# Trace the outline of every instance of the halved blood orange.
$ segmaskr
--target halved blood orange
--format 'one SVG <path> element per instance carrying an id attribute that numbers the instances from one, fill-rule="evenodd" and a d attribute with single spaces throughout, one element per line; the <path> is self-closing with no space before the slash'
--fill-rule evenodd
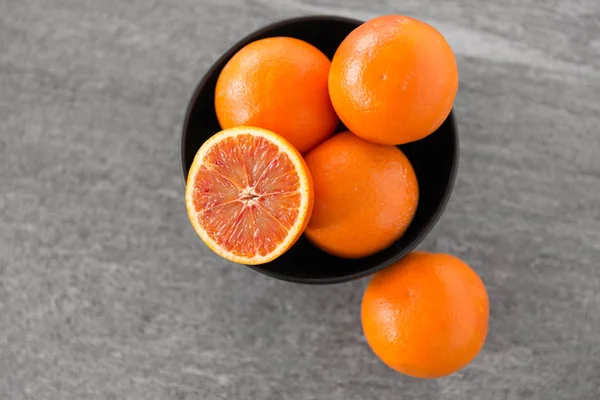
<path id="1" fill-rule="evenodd" d="M 205 142 L 197 152 L 189 172 L 186 189 L 186 205 L 189 218 L 195 230 L 208 247 L 224 258 L 237 263 L 253 265 L 269 262 L 280 256 L 292 246 L 301 235 L 308 222 L 312 210 L 314 193 L 311 175 L 300 153 L 287 141 L 276 133 L 260 128 L 241 126 L 220 131 Z"/>

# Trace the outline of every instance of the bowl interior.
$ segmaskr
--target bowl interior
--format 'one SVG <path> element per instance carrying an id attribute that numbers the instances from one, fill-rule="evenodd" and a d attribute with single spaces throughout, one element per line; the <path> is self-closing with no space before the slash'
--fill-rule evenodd
<path id="1" fill-rule="evenodd" d="M 458 142 L 456 125 L 452 113 L 438 130 L 423 140 L 399 146 L 410 160 L 414 168 L 419 182 L 420 198 L 415 217 L 405 234 L 390 247 L 369 257 L 358 259 L 344 259 L 332 256 L 316 248 L 303 236 L 287 253 L 270 263 L 250 267 L 257 271 L 279 279 L 304 283 L 334 283 L 352 280 L 369 275 L 397 261 L 417 246 L 436 223 L 449 198 L 455 178 L 458 159 Z M 221 130 L 214 108 L 214 91 L 219 74 L 229 59 L 245 45 L 259 39 L 276 36 L 288 36 L 307 41 L 317 47 L 331 59 L 340 43 L 361 21 L 337 17 L 315 16 L 282 21 L 264 28 L 249 35 L 234 45 L 212 66 L 198 86 L 191 100 L 183 129 L 181 145 L 181 158 L 184 181 L 196 153 L 205 140 Z M 339 130 L 345 129 L 342 125 Z"/>

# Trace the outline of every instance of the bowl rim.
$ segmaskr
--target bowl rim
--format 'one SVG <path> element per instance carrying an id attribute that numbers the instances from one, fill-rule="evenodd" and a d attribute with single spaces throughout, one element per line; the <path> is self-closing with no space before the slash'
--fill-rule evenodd
<path id="1" fill-rule="evenodd" d="M 460 158 L 460 147 L 457 118 L 453 107 L 444 123 L 450 123 L 452 139 L 454 146 L 454 155 L 448 179 L 448 184 L 436 209 L 427 224 L 407 246 L 388 260 L 374 267 L 350 274 L 337 277 L 323 278 L 295 277 L 264 268 L 260 265 L 244 265 L 254 271 L 275 279 L 287 282 L 314 285 L 336 284 L 349 282 L 370 276 L 390 266 L 403 258 L 417 247 L 433 229 L 441 217 L 451 197 L 455 184 Z M 186 154 L 186 140 L 193 110 L 204 87 L 225 59 L 230 58 L 255 37 L 277 28 L 293 23 L 308 21 L 321 21 L 344 22 L 359 25 L 365 21 L 353 18 L 331 15 L 305 15 L 281 20 L 264 26 L 252 32 L 230 45 L 213 63 L 196 86 L 189 100 L 181 129 L 180 146 L 179 150 L 180 156 L 180 167 L 184 189 L 187 185 Z"/>

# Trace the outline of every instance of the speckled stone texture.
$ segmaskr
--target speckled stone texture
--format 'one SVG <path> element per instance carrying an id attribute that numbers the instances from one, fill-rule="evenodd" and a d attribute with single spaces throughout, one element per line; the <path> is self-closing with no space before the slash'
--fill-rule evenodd
<path id="1" fill-rule="evenodd" d="M 421 400 L 452 399 L 598 399 L 600 395 L 600 4 L 597 0 L 445 0 L 371 0 L 246 0 L 0 0 L 0 398 L 9 400 L 130 399 L 154 400 L 259 399 Z M 487 345 L 473 364 L 453 376 L 435 381 L 422 381 L 398 375 L 379 362 L 366 345 L 360 328 L 359 303 L 366 280 L 322 288 L 279 282 L 219 259 L 200 243 L 186 218 L 178 155 L 179 132 L 189 96 L 207 68 L 234 40 L 265 24 L 282 18 L 310 14 L 334 14 L 364 19 L 388 13 L 404 13 L 429 21 L 445 35 L 458 55 L 461 85 L 456 103 L 462 145 L 458 181 L 446 212 L 421 249 L 453 253 L 470 263 L 485 280 L 491 299 L 491 323 Z"/>

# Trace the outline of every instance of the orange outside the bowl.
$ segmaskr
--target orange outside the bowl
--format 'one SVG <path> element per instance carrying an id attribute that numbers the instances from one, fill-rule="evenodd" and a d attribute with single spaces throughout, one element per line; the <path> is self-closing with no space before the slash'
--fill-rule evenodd
<path id="1" fill-rule="evenodd" d="M 374 352 L 383 362 L 396 371 L 418 378 L 437 378 L 451 374 L 461 369 L 473 360 L 483 347 L 488 332 L 489 302 L 486 289 L 480 278 L 466 263 L 451 255 L 420 252 L 413 252 L 398 262 L 374 275 L 363 294 L 361 314 L 363 330 L 368 343 Z"/>

